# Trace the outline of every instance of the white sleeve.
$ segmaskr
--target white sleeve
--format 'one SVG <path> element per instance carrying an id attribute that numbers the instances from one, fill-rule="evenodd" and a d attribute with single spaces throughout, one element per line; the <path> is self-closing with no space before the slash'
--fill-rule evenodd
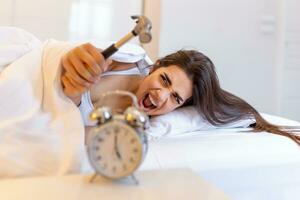
<path id="1" fill-rule="evenodd" d="M 0 26 L 0 72 L 8 65 L 25 54 L 33 49 L 42 45 L 41 41 L 36 37 L 30 33 L 22 29 L 14 27 L 10 27 Z"/>

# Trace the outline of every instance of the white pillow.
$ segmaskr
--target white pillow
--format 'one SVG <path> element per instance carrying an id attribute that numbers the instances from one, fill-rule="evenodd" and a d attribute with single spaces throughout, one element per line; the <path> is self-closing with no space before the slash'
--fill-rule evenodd
<path id="1" fill-rule="evenodd" d="M 263 118 L 269 122 L 276 125 L 283 126 L 300 126 L 300 122 L 293 120 L 282 117 L 272 115 L 264 113 L 260 113 Z"/>
<path id="2" fill-rule="evenodd" d="M 146 132 L 150 137 L 152 139 L 156 139 L 160 138 L 164 136 L 171 136 L 180 135 L 189 132 L 203 130 L 208 130 L 222 128 L 245 128 L 256 121 L 253 119 L 246 119 L 235 122 L 221 126 L 216 127 L 212 125 L 200 115 L 196 110 L 194 106 L 189 106 L 185 107 L 179 108 L 167 114 L 154 117 L 151 117 L 149 127 Z"/>

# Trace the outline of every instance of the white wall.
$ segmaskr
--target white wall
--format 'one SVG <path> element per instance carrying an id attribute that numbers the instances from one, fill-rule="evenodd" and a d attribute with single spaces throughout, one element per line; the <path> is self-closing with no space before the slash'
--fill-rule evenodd
<path id="1" fill-rule="evenodd" d="M 299 15 L 300 2 L 296 0 L 228 0 L 224 1 L 216 0 L 151 0 L 149 4 L 153 11 L 158 3 L 161 5 L 159 22 L 155 21 L 160 27 L 158 47 L 159 51 L 157 55 L 159 57 L 182 48 L 187 48 L 197 49 L 206 54 L 214 61 L 221 83 L 224 88 L 246 100 L 261 112 L 282 115 L 293 119 L 300 120 L 300 110 L 299 85 L 299 35 L 299 25 L 300 13 Z"/>
<path id="2" fill-rule="evenodd" d="M 142 13 L 142 0 L 66 0 L 0 0 L 0 25 L 13 26 L 17 26 L 25 29 L 31 32 L 43 40 L 50 38 L 54 38 L 60 40 L 82 40 L 93 39 L 103 41 L 117 40 L 131 30 L 135 23 L 130 18 L 131 15 Z"/>
<path id="3" fill-rule="evenodd" d="M 144 1 L 146 15 L 153 21 L 153 41 L 145 47 L 153 59 L 182 48 L 196 48 L 211 57 L 215 64 L 222 86 L 226 89 L 243 98 L 253 105 L 260 111 L 280 115 L 294 119 L 300 120 L 300 37 L 300 0 L 228 0 L 224 1 L 218 0 L 38 0 L 0 0 L 0 25 L 12 25 L 24 28 L 33 33 L 43 40 L 50 37 L 62 40 L 82 40 L 95 39 L 100 41 L 117 40 L 133 28 L 134 22 L 128 17 L 133 14 L 138 14 L 142 12 L 142 6 Z"/>
<path id="4" fill-rule="evenodd" d="M 280 97 L 280 113 L 284 116 L 299 120 L 300 120 L 300 11 L 300 0 L 285 0 L 282 9 L 282 15 L 284 16 L 283 31 L 283 38 L 282 43 L 283 50 L 281 72 L 281 79 L 282 81 Z"/>
<path id="5" fill-rule="evenodd" d="M 159 56 L 163 55 L 170 52 L 183 48 L 195 48 L 207 55 L 212 59 L 216 66 L 222 86 L 226 89 L 243 98 L 260 110 L 264 112 L 275 113 L 276 105 L 276 94 L 274 82 L 276 82 L 275 71 L 276 68 L 274 59 L 276 51 L 276 37 L 274 25 L 276 8 L 272 5 L 266 8 L 263 0 L 250 0 L 246 1 L 234 0 L 218 1 L 220 0 L 205 0 L 200 1 L 188 0 L 183 1 L 177 0 L 163 0 L 162 2 L 160 49 Z M 272 26 L 265 27 L 264 20 L 272 20 Z"/>

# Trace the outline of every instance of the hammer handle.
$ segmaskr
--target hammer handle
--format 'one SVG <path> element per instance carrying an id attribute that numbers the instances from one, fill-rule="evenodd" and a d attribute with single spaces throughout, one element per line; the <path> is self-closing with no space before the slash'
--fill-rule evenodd
<path id="1" fill-rule="evenodd" d="M 118 51 L 118 49 L 132 38 L 135 36 L 136 36 L 133 32 L 133 31 L 129 33 L 122 38 L 114 44 L 113 44 L 107 48 L 102 52 L 101 52 L 103 55 L 105 59 L 106 59 L 116 52 Z"/>
<path id="2" fill-rule="evenodd" d="M 115 47 L 115 44 L 113 44 L 107 48 L 103 51 L 101 52 L 105 59 L 109 58 L 111 55 L 118 51 L 118 48 Z"/>

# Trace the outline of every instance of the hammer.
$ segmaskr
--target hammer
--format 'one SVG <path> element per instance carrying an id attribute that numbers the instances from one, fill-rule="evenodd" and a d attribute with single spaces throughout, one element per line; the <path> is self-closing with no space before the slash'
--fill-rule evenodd
<path id="1" fill-rule="evenodd" d="M 152 26 L 151 22 L 147 17 L 143 16 L 139 16 L 135 15 L 137 16 L 131 16 L 132 19 L 137 21 L 135 22 L 137 23 L 133 30 L 126 35 L 118 41 L 107 48 L 102 52 L 101 52 L 105 59 L 106 59 L 116 52 L 117 52 L 119 48 L 131 39 L 136 36 L 139 35 L 139 41 L 142 43 L 148 43 L 150 42 L 152 38 L 150 30 L 151 30 Z"/>

